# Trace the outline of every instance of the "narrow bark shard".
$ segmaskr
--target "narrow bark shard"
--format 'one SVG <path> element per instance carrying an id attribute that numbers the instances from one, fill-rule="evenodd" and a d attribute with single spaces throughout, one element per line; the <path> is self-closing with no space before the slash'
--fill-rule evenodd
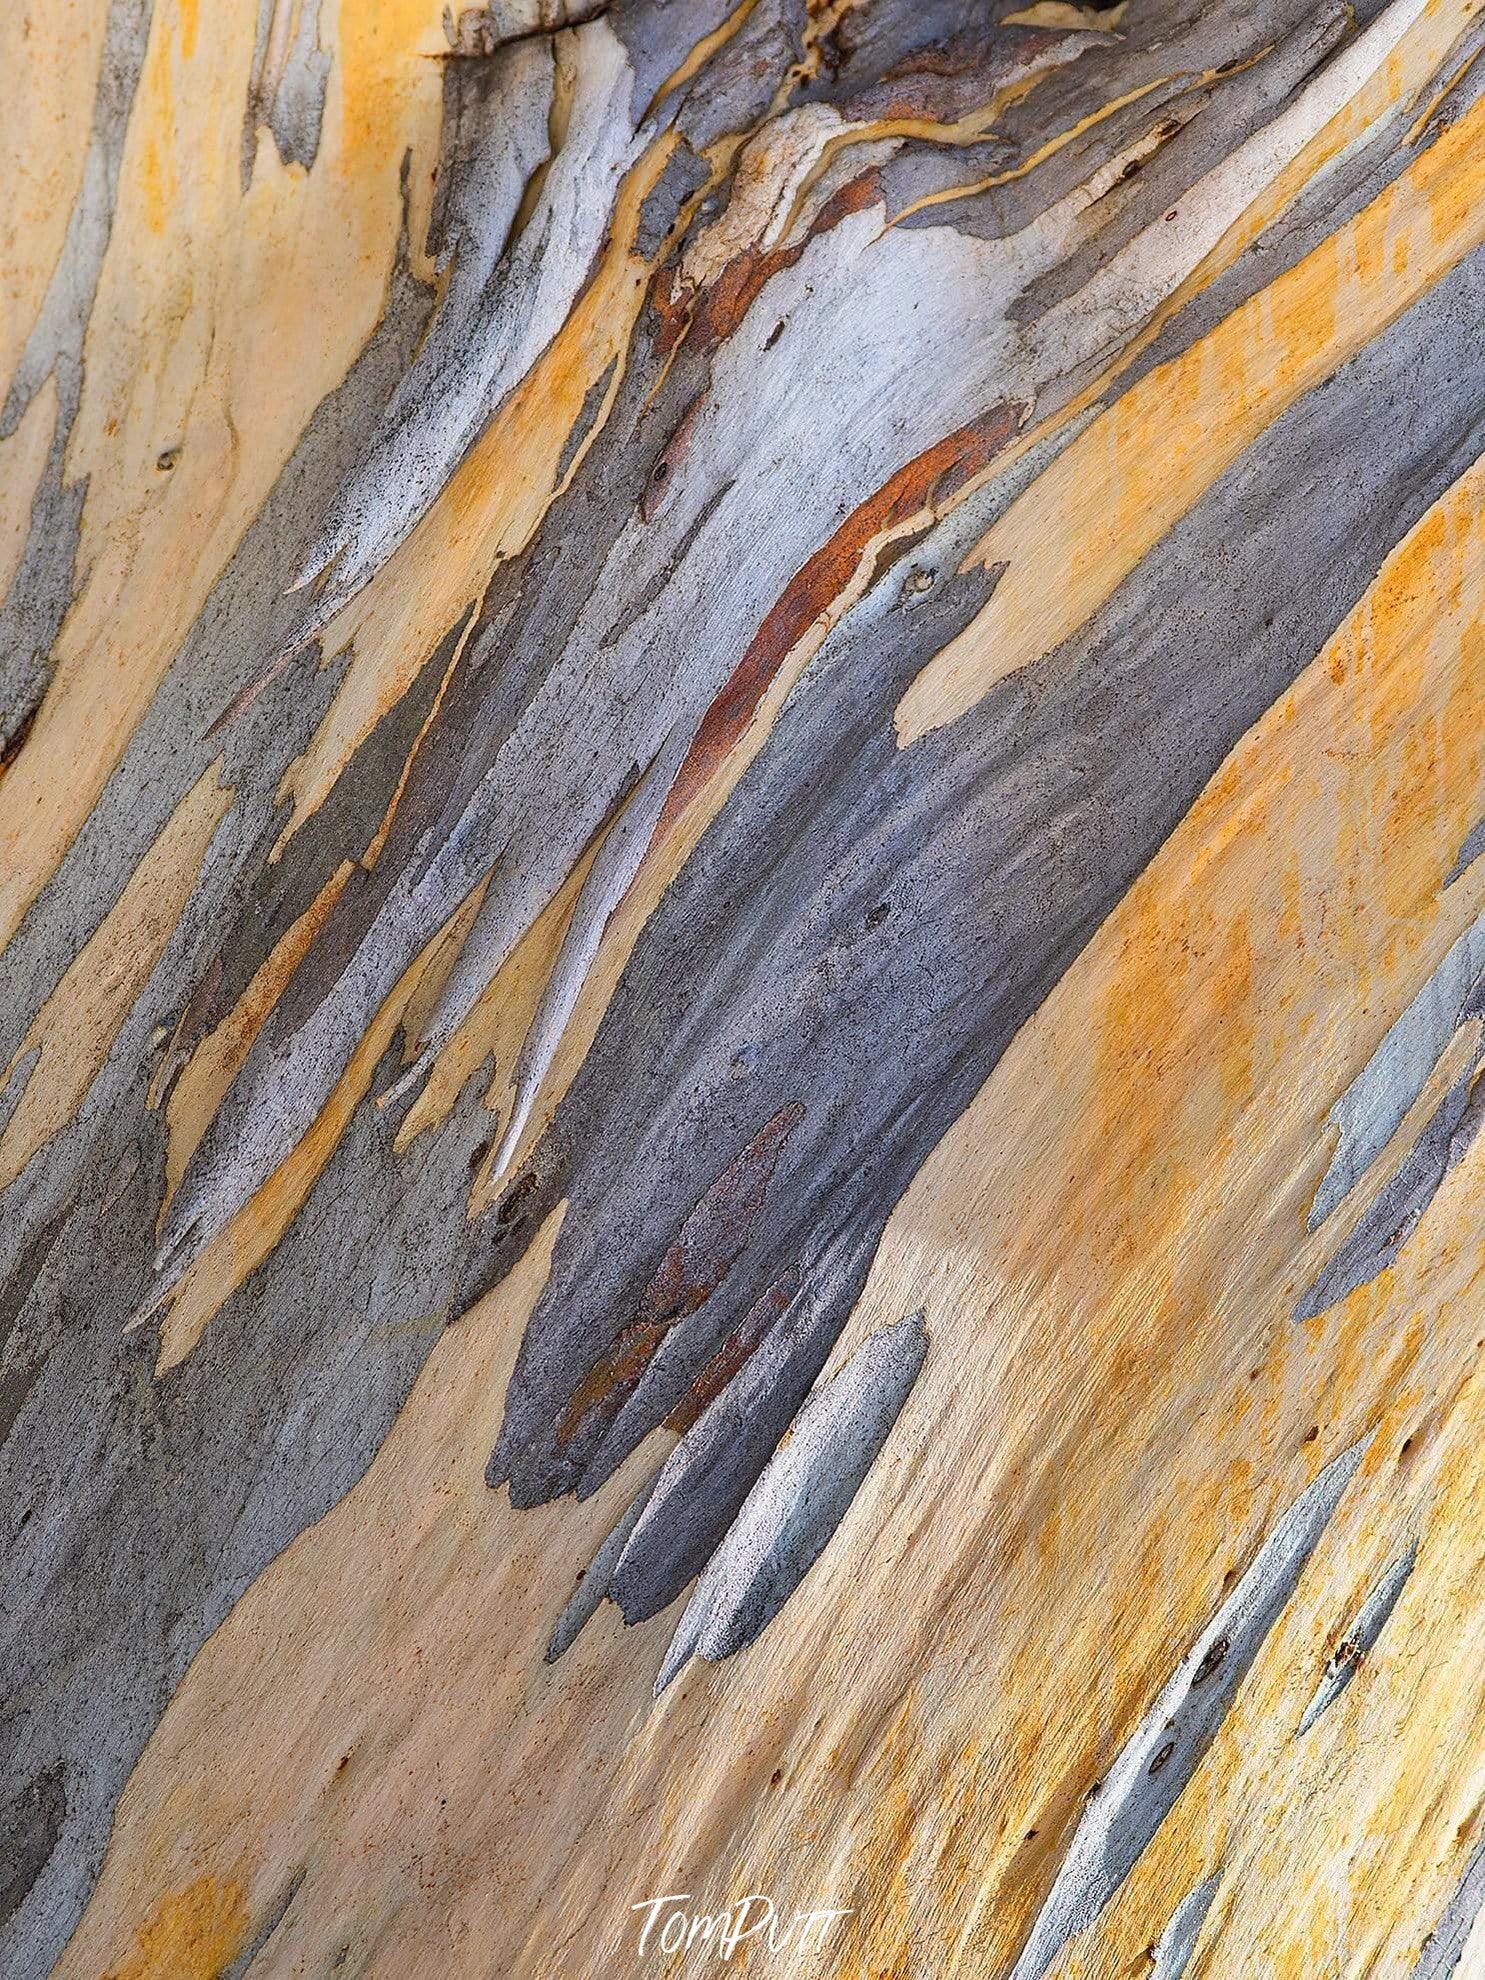
<path id="1" fill-rule="evenodd" d="M 762 1474 L 701 1578 L 667 1652 L 654 1688 L 658 1697 L 693 1654 L 717 1662 L 752 1642 L 778 1613 L 828 1543 L 895 1423 L 927 1353 L 928 1335 L 920 1313 L 870 1337 L 839 1372 L 810 1397 L 795 1419 L 791 1435 Z"/>
<path id="2" fill-rule="evenodd" d="M 1485 1902 L 1485 1843 L 1477 1843 L 1470 1853 L 1458 1885 L 1433 1930 L 1429 1933 L 1410 1973 L 1409 1980 L 1447 1980 L 1459 1970 L 1464 1951 Z"/>
<path id="3" fill-rule="evenodd" d="M 1377 1643 L 1413 1569 L 1418 1551 L 1416 1542 L 1383 1571 L 1345 1631 L 1296 1730 L 1302 1736 L 1325 1713 L 1350 1683 L 1361 1663 Z"/>
<path id="4" fill-rule="evenodd" d="M 1398 1130 L 1460 1025 L 1485 1015 L 1485 920 L 1483 916 L 1458 939 L 1403 1013 L 1393 1022 L 1370 1060 L 1330 1112 L 1326 1124 L 1337 1132 L 1338 1144 L 1310 1207 L 1309 1229 L 1316 1229 L 1338 1208 Z"/>
<path id="5" fill-rule="evenodd" d="M 1204 1924 L 1221 1880 L 1219 1871 L 1213 1873 L 1192 1889 L 1176 1908 L 1154 1951 L 1154 1962 L 1150 1980 L 1181 1980 L 1195 1951 Z"/>
<path id="6" fill-rule="evenodd" d="M 658 1469 L 637 1492 L 596 1553 L 564 1608 L 547 1646 L 545 1657 L 547 1664 L 557 1661 L 571 1645 L 611 1591 L 613 1571 L 636 1524 L 642 1515 L 660 1477 Z"/>
<path id="7" fill-rule="evenodd" d="M 1366 1452 L 1366 1438 L 1330 1462 L 1301 1497 L 1281 1517 L 1244 1574 L 1186 1654 L 1089 1799 L 1045 1903 L 1016 1962 L 1011 1980 L 1040 1980 L 1069 1939 L 1088 1928 L 1116 1892 L 1193 1777 L 1242 1682 L 1295 1589 L 1304 1568 Z"/>

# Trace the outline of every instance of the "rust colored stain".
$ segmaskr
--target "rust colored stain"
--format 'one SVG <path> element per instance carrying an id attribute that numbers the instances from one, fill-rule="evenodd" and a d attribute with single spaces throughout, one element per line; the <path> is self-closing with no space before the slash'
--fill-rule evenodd
<path id="1" fill-rule="evenodd" d="M 826 613 L 853 578 L 868 547 L 882 534 L 951 500 L 1018 432 L 1029 410 L 1017 401 L 1000 401 L 908 463 L 848 516 L 824 546 L 800 568 L 770 611 L 730 677 L 708 709 L 668 795 L 654 840 L 657 845 L 735 744 L 785 660 L 813 624 Z"/>
<path id="2" fill-rule="evenodd" d="M 669 1326 L 664 1322 L 637 1320 L 626 1326 L 577 1389 L 556 1427 L 557 1444 L 565 1448 L 595 1410 L 610 1404 L 616 1397 L 625 1397 L 635 1389 L 657 1347 L 667 1334 Z"/>
<path id="3" fill-rule="evenodd" d="M 659 320 L 655 336 L 656 347 L 664 356 L 673 352 L 684 336 L 690 319 L 692 292 L 683 286 L 678 267 L 673 262 L 657 276 L 650 298 L 651 307 Z"/>
<path id="4" fill-rule="evenodd" d="M 804 1115 L 805 1107 L 798 1101 L 781 1110 L 759 1132 L 701 1198 L 663 1258 L 642 1300 L 642 1316 L 668 1325 L 698 1310 L 720 1283 L 754 1234 L 780 1149 Z"/>
<path id="5" fill-rule="evenodd" d="M 780 1280 L 758 1299 L 735 1329 L 709 1359 L 665 1421 L 665 1427 L 682 1434 L 691 1427 L 763 1341 L 793 1301 L 798 1289 L 797 1279 Z"/>
<path id="6" fill-rule="evenodd" d="M 663 289 L 657 288 L 653 304 L 661 319 L 656 348 L 666 356 L 692 331 L 703 348 L 711 350 L 731 336 L 762 289 L 773 276 L 796 263 L 811 240 L 831 230 L 849 216 L 883 200 L 878 170 L 874 167 L 845 184 L 823 203 L 802 238 L 792 247 L 768 250 L 751 246 L 736 256 L 699 300 L 680 288 L 678 271 L 672 270 Z"/>
<path id="7" fill-rule="evenodd" d="M 625 1398 L 637 1386 L 652 1356 L 675 1322 L 697 1311 L 713 1293 L 754 1235 L 780 1150 L 804 1114 L 803 1104 L 794 1103 L 779 1112 L 765 1125 L 700 1199 L 663 1257 L 642 1298 L 640 1314 L 624 1328 L 575 1391 L 556 1428 L 557 1443 L 564 1448 L 597 1411 Z M 702 1384 L 736 1342 L 737 1366 L 752 1352 L 774 1318 L 763 1310 L 781 1289 L 777 1287 L 756 1304 L 697 1380 Z M 750 1329 L 761 1328 L 755 1339 L 747 1340 Z"/>

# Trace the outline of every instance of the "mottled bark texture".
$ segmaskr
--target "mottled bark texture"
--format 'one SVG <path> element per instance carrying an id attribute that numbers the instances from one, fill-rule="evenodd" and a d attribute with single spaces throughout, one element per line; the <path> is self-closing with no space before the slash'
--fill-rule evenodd
<path id="1" fill-rule="evenodd" d="M 636 1969 L 642 1900 L 848 1912 L 809 1958 L 842 1976 L 1404 1976 L 1485 1970 L 1481 1248 L 1485 1038 L 1485 27 L 1480 0 L 626 0 L 444 11 L 438 0 L 73 0 L 0 20 L 7 116 L 0 429 L 0 1972 L 7 1976 L 595 1975 Z"/>

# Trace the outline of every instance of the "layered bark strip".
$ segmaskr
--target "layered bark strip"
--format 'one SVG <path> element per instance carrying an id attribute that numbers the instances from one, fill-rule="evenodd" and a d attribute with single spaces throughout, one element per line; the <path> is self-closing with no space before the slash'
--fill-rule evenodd
<path id="1" fill-rule="evenodd" d="M 460 12 L 434 0 L 19 0 L 0 20 L 6 198 L 0 350 L 0 1971 L 10 1980 L 818 1971 L 868 1980 L 1485 1973 L 1485 1244 L 1485 4 L 1471 0 L 506 0 Z"/>

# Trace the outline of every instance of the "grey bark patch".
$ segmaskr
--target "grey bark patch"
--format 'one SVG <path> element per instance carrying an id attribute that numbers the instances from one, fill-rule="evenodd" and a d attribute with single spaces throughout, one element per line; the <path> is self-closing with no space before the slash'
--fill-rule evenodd
<path id="1" fill-rule="evenodd" d="M 1367 1064 L 1330 1111 L 1326 1122 L 1339 1136 L 1335 1152 L 1316 1191 L 1308 1217 L 1308 1228 L 1315 1231 L 1342 1203 L 1398 1130 L 1466 1016 L 1470 998 L 1485 978 L 1485 919 L 1484 915 L 1458 939 L 1388 1031 Z"/>
<path id="2" fill-rule="evenodd" d="M 28 1326 L 28 1310 L 43 1290 L 43 1278 L 76 1206 L 70 1202 L 26 1237 L 0 1290 L 0 1450 L 5 1445 L 39 1375 L 51 1343 L 44 1328 Z"/>
<path id="3" fill-rule="evenodd" d="M 0 410 L 0 440 L 11 437 L 48 377 L 56 381 L 58 412 L 48 459 L 32 508 L 29 532 L 18 569 L 0 612 L 0 759 L 15 748 L 46 691 L 52 645 L 71 600 L 85 481 L 69 485 L 64 479 L 66 452 L 81 400 L 84 340 L 111 231 L 125 137 L 148 40 L 153 0 L 111 0 L 107 17 L 89 143 L 61 251 Z"/>
<path id="4" fill-rule="evenodd" d="M 794 1420 L 791 1436 L 765 1467 L 701 1577 L 668 1650 L 654 1688 L 658 1697 L 693 1653 L 711 1661 L 722 1660 L 754 1641 L 785 1603 L 833 1536 L 897 1419 L 925 1358 L 929 1338 L 921 1312 L 871 1335 L 837 1374 L 811 1395 Z"/>
<path id="5" fill-rule="evenodd" d="M 722 22 L 732 10 L 729 0 L 710 0 L 679 49 L 673 39 L 674 28 L 656 35 L 656 23 L 665 23 L 667 11 L 678 19 L 687 9 L 658 9 L 639 0 L 616 16 L 617 29 L 630 47 L 636 70 L 633 110 L 636 117 L 652 102 L 657 125 L 675 125 L 698 155 L 730 133 L 746 131 L 768 114 L 779 80 L 801 59 L 808 16 L 806 0 L 758 0 L 739 28 L 688 83 L 669 97 L 655 102 L 655 94 L 673 73 L 695 37 Z M 633 31 L 628 21 L 645 18 L 644 32 Z"/>
<path id="6" fill-rule="evenodd" d="M 31 1047 L 14 1059 L 5 1071 L 5 1076 L 0 1081 L 0 1133 L 4 1132 L 13 1116 L 40 1061 L 42 1047 L 38 1044 Z"/>
<path id="7" fill-rule="evenodd" d="M 1121 1885 L 1193 1777 L 1242 1682 L 1298 1584 L 1302 1572 L 1361 1461 L 1369 1440 L 1363 1440 L 1332 1461 L 1281 1517 L 1236 1585 L 1181 1661 L 1088 1800 L 1046 1900 L 1013 1969 L 1010 1980 L 1040 1980 L 1069 1940 L 1089 1928 Z"/>
<path id="8" fill-rule="evenodd" d="M 643 1620 L 665 1609 L 704 1567 L 726 1534 L 824 1364 L 843 1319 L 836 1309 L 796 1297 L 764 1342 L 682 1440 L 667 1462 L 653 1498 L 613 1576 L 613 1594 L 629 1624 Z M 588 1468 L 593 1482 L 639 1429 L 643 1418 L 637 1410 L 633 1423 L 617 1422 L 612 1440 Z"/>
<path id="9" fill-rule="evenodd" d="M 290 0 L 259 0 L 254 56 L 244 117 L 241 170 L 243 192 L 250 186 L 260 128 L 270 131 L 282 163 L 312 169 L 318 153 L 332 55 L 319 44 L 320 0 L 293 0 L 293 31 L 275 52 L 272 32 L 279 9 L 290 4 Z"/>
<path id="10" fill-rule="evenodd" d="M 42 697 L 50 669 L 51 651 L 72 597 L 86 477 L 69 484 L 64 481 L 65 454 L 72 423 L 59 414 L 48 458 L 32 501 L 28 533 L 19 563 L 0 610 L 0 762 L 15 755 Z"/>
<path id="11" fill-rule="evenodd" d="M 56 1766 L 37 1775 L 0 1814 L 0 1928 L 9 1920 L 35 1883 L 57 1843 L 66 1814 L 67 1802 L 63 1770 Z"/>
<path id="12" fill-rule="evenodd" d="M 636 235 L 636 251 L 648 261 L 653 259 L 679 227 L 680 217 L 691 198 L 708 180 L 711 170 L 683 138 L 667 159 L 659 179 L 642 203 Z"/>
<path id="13" fill-rule="evenodd" d="M 1446 885 L 1453 885 L 1485 851 L 1485 818 L 1481 818 L 1467 835 L 1447 877 Z"/>
<path id="14" fill-rule="evenodd" d="M 766 60 L 767 68 L 754 76 L 748 114 L 740 115 L 714 59 L 683 89 L 666 101 L 656 101 L 659 93 L 705 37 L 722 27 L 733 11 L 732 0 L 689 0 L 686 6 L 656 5 L 654 0 L 615 0 L 610 22 L 629 59 L 634 79 L 628 106 L 629 119 L 637 128 L 649 113 L 658 127 L 674 119 L 698 150 L 719 130 L 698 139 L 691 123 L 692 98 L 704 104 L 719 90 L 724 100 L 715 106 L 726 121 L 719 128 L 740 128 L 760 113 L 768 99 L 759 95 L 760 85 L 775 83 L 785 64 L 773 50 L 765 53 L 767 26 L 779 13 L 803 12 L 798 0 L 761 0 L 721 52 L 723 62 L 743 48 L 750 63 Z"/>
<path id="15" fill-rule="evenodd" d="M 1410 1973 L 1409 1980 L 1448 1980 L 1458 1969 L 1470 1934 L 1485 1902 L 1485 1842 L 1480 1842 L 1472 1849 L 1459 1882 L 1437 1924 L 1428 1936 Z"/>
<path id="16" fill-rule="evenodd" d="M 729 1333 L 721 1319 L 722 1304 L 709 1301 L 668 1330 L 638 1381 L 617 1409 L 609 1411 L 604 1429 L 576 1481 L 576 1493 L 580 1500 L 596 1490 L 619 1462 L 644 1439 L 657 1416 L 671 1423 L 676 1414 L 692 1415 L 692 1400 L 702 1396 L 721 1361 L 741 1350 L 746 1361 L 768 1337 L 778 1332 L 774 1344 L 745 1382 L 733 1371 L 730 1409 L 736 1413 L 739 1398 L 755 1386 L 779 1355 L 788 1363 L 803 1344 L 797 1332 L 808 1316 L 798 1305 L 798 1272 L 790 1271 L 760 1294 Z M 735 1469 L 756 1427 L 734 1421 L 722 1441 L 726 1464 Z M 687 1439 L 687 1454 L 699 1457 L 715 1433 L 694 1420 L 703 1412 L 696 1409 Z M 799 1366 L 811 1368 L 801 1379 L 806 1387 L 817 1367 L 813 1350 L 806 1348 Z M 680 1528 L 672 1517 L 666 1524 L 667 1539 L 673 1541 Z M 817 1314 L 805 1326 L 806 1334 L 819 1334 Z M 701 1499 L 692 1498 L 689 1510 L 693 1518 L 701 1509 Z M 701 1563 L 699 1558 L 680 1581 L 689 1580 Z M 737 1510 L 733 1502 L 722 1522 Z M 753 1407 L 763 1399 L 754 1392 Z"/>
<path id="17" fill-rule="evenodd" d="M 1416 1541 L 1404 1553 L 1387 1566 L 1372 1587 L 1340 1641 L 1298 1725 L 1297 1734 L 1303 1735 L 1331 1706 L 1352 1681 L 1362 1661 L 1376 1645 L 1412 1571 L 1417 1555 Z"/>
<path id="18" fill-rule="evenodd" d="M 758 1130 L 687 1215 L 642 1294 L 635 1313 L 570 1400 L 555 1429 L 564 1465 L 579 1479 L 624 1398 L 633 1393 L 652 1356 L 671 1330 L 706 1308 L 748 1246 L 764 1214 L 770 1185 L 782 1151 L 804 1117 L 804 1108 L 796 1102 L 784 1108 Z M 508 1475 L 505 1450 L 498 1444 L 487 1467 L 487 1483 L 504 1483 Z M 513 1504 L 525 1504 L 519 1481 L 513 1487 Z"/>
<path id="19" fill-rule="evenodd" d="M 610 392 L 618 360 L 614 358 L 585 394 L 578 416 L 559 456 L 556 479 L 559 484 L 565 480 L 574 461 L 593 431 L 604 402 Z"/>
<path id="20" fill-rule="evenodd" d="M 1485 1118 L 1485 1078 L 1478 1061 L 1453 1086 L 1421 1132 L 1399 1169 L 1356 1223 L 1331 1260 L 1296 1304 L 1293 1317 L 1298 1323 L 1313 1320 L 1391 1267 L 1414 1233 L 1450 1170 L 1465 1156 Z"/>

